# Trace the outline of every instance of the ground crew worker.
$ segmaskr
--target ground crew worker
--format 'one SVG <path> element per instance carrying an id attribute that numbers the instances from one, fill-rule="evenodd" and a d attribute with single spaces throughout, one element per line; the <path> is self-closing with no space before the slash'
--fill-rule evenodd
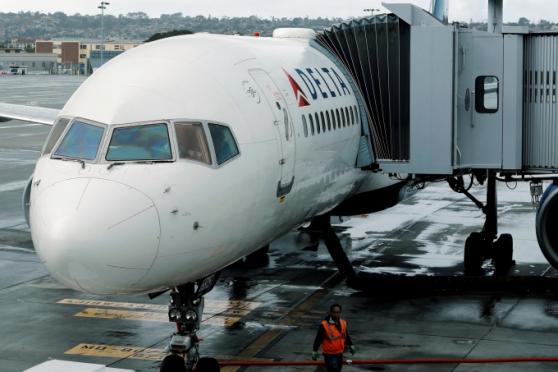
<path id="1" fill-rule="evenodd" d="M 343 363 L 343 353 L 347 345 L 352 355 L 356 352 L 347 329 L 347 322 L 341 318 L 342 307 L 338 304 L 334 304 L 330 306 L 330 312 L 321 323 L 314 341 L 313 348 L 312 359 L 317 361 L 318 355 L 318 350 L 321 344 L 325 364 L 328 372 L 336 372 L 341 371 Z"/>

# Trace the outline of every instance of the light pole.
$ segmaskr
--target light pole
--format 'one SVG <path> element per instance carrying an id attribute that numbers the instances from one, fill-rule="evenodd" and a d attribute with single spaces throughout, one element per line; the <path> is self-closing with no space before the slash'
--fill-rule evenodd
<path id="1" fill-rule="evenodd" d="M 370 16 L 374 16 L 374 12 L 379 12 L 380 10 L 381 9 L 373 8 L 367 8 L 362 10 L 365 12 L 370 12 Z"/>
<path id="2" fill-rule="evenodd" d="M 101 1 L 100 6 L 97 7 L 102 10 L 101 11 L 101 40 L 101 61 L 100 65 L 102 66 L 104 61 L 104 50 L 105 46 L 104 29 L 104 11 L 110 3 L 105 1 Z"/>

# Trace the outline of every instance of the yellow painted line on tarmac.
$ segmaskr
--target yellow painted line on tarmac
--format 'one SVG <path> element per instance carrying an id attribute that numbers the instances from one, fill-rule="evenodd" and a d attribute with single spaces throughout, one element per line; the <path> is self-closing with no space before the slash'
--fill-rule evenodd
<path id="1" fill-rule="evenodd" d="M 133 359 L 153 361 L 160 361 L 168 354 L 164 349 L 135 347 L 131 346 L 123 346 L 100 344 L 81 343 L 64 352 L 65 355 L 73 355 L 108 358 L 119 359 Z M 237 356 L 217 356 L 217 359 L 224 360 L 233 360 L 240 358 Z M 259 361 L 270 361 L 273 359 L 253 358 L 242 358 L 242 360 Z M 221 368 L 221 371 L 226 371 L 229 367 Z"/>
<path id="2" fill-rule="evenodd" d="M 263 334 L 251 344 L 240 353 L 237 356 L 238 359 L 252 358 L 265 347 L 275 340 L 278 336 L 282 334 L 282 330 L 269 330 Z"/>
<path id="3" fill-rule="evenodd" d="M 168 322 L 168 314 L 160 312 L 137 311 L 121 310 L 117 309 L 95 308 L 87 308 L 75 314 L 78 317 L 107 319 L 124 320 L 149 321 L 162 322 Z M 240 319 L 239 317 L 217 316 L 207 316 L 205 315 L 201 322 L 205 325 L 210 325 L 230 327 L 234 326 Z"/>
<path id="4" fill-rule="evenodd" d="M 306 298 L 283 316 L 283 323 L 290 324 L 297 324 L 296 319 L 300 320 L 300 317 L 312 311 L 319 301 L 321 301 L 327 292 L 327 289 L 321 288 Z M 257 339 L 246 347 L 236 358 L 243 359 L 256 358 L 257 355 L 276 340 L 283 334 L 283 331 L 279 329 L 273 329 L 265 332 Z M 221 369 L 222 372 L 234 372 L 239 371 L 240 367 L 229 366 Z"/>
<path id="5" fill-rule="evenodd" d="M 215 315 L 213 314 L 224 313 L 237 316 L 244 316 L 262 304 L 258 302 L 231 300 L 205 300 L 204 310 L 204 314 Z M 168 309 L 167 305 L 162 305 L 139 303 L 108 301 L 78 299 L 63 299 L 57 302 L 58 304 L 77 305 L 95 307 L 107 307 L 140 310 L 158 311 L 167 313 Z"/>
<path id="6" fill-rule="evenodd" d="M 80 305 L 84 306 L 103 307 L 124 308 L 128 309 L 145 310 L 158 311 L 162 312 L 166 312 L 168 309 L 167 305 L 146 304 L 142 303 L 119 302 L 109 301 L 92 300 L 72 299 L 64 299 L 57 302 L 59 304 Z"/>
<path id="7" fill-rule="evenodd" d="M 254 358 L 257 354 L 276 339 L 282 334 L 281 330 L 270 330 L 265 332 L 258 338 L 237 355 L 234 359 L 247 360 L 261 360 L 263 359 Z M 222 372 L 233 372 L 238 371 L 241 367 L 233 366 L 220 368 Z"/>
<path id="8" fill-rule="evenodd" d="M 64 352 L 64 354 L 71 355 L 76 355 L 97 357 L 116 358 L 126 358 L 146 360 L 157 361 L 161 360 L 168 354 L 162 349 L 146 348 L 125 346 L 121 346 L 97 344 L 92 344 L 82 343 Z"/>

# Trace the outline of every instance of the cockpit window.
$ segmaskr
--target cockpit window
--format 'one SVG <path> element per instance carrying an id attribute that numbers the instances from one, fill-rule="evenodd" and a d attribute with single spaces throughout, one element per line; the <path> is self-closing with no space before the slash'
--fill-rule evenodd
<path id="1" fill-rule="evenodd" d="M 239 154 L 239 150 L 232 134 L 229 128 L 225 126 L 214 124 L 209 124 L 209 128 L 215 149 L 215 153 L 217 158 L 217 164 L 221 164 L 234 157 Z"/>
<path id="2" fill-rule="evenodd" d="M 172 155 L 167 125 L 163 123 L 151 124 L 147 125 L 122 127 L 114 129 L 112 135 L 106 156 L 106 161 L 121 161 L 144 160 L 148 161 L 167 160 L 172 160 Z"/>
<path id="3" fill-rule="evenodd" d="M 210 165 L 212 162 L 210 153 L 203 127 L 200 123 L 176 123 L 175 127 L 179 153 L 179 157 L 183 159 L 188 159 L 202 162 Z"/>
<path id="4" fill-rule="evenodd" d="M 96 158 L 98 149 L 103 136 L 104 129 L 101 127 L 85 123 L 78 121 L 74 121 L 53 156 L 55 156 L 79 159 L 92 160 Z"/>
<path id="5" fill-rule="evenodd" d="M 70 120 L 65 118 L 60 118 L 53 127 L 43 150 L 43 155 L 50 154 L 54 146 L 67 126 Z"/>

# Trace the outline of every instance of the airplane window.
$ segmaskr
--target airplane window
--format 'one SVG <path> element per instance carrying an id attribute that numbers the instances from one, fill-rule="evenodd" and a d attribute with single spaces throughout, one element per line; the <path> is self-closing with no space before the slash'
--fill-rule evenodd
<path id="1" fill-rule="evenodd" d="M 355 118 L 355 123 L 356 125 L 359 121 L 358 116 L 359 112 L 358 111 L 358 107 L 356 106 L 354 106 Z"/>
<path id="2" fill-rule="evenodd" d="M 317 128 L 317 132 L 319 135 L 321 131 L 319 117 L 319 115 L 316 111 L 315 116 L 315 120 Z"/>
<path id="3" fill-rule="evenodd" d="M 54 146 L 67 126 L 70 121 L 69 119 L 61 118 L 56 123 L 53 127 L 51 131 L 48 139 L 43 150 L 43 155 L 50 154 Z"/>
<path id="4" fill-rule="evenodd" d="M 324 132 L 325 134 L 326 128 L 326 122 L 325 117 L 323 111 L 321 111 L 320 114 L 322 126 L 322 132 Z"/>
<path id="5" fill-rule="evenodd" d="M 354 116 L 353 107 L 351 107 L 353 106 L 349 107 L 350 117 L 350 121 L 351 125 L 354 125 Z"/>
<path id="6" fill-rule="evenodd" d="M 153 124 L 137 126 L 114 128 L 106 156 L 107 161 L 152 160 L 172 160 L 172 153 L 170 147 L 170 141 L 166 124 L 161 123 L 157 124 Z"/>
<path id="7" fill-rule="evenodd" d="M 314 122 L 313 119 L 312 114 L 309 114 L 308 116 L 310 124 L 311 135 L 313 136 L 315 132 L 314 126 Z"/>
<path id="8" fill-rule="evenodd" d="M 104 131 L 105 130 L 101 127 L 77 121 L 74 121 L 53 156 L 90 160 L 95 160 L 97 153 Z"/>
<path id="9" fill-rule="evenodd" d="M 340 116 L 339 109 L 336 109 L 336 116 L 338 128 L 341 128 L 341 120 Z"/>
<path id="10" fill-rule="evenodd" d="M 304 132 L 304 136 L 307 137 L 308 137 L 308 129 L 306 119 L 304 115 L 302 115 L 303 128 Z"/>
<path id="11" fill-rule="evenodd" d="M 335 113 L 333 109 L 331 109 L 330 112 L 331 114 L 332 126 L 335 131 L 337 125 L 336 123 L 335 114 Z"/>
<path id="12" fill-rule="evenodd" d="M 213 124 L 209 124 L 209 131 L 213 140 L 213 146 L 215 146 L 215 156 L 217 156 L 217 164 L 223 164 L 223 163 L 239 154 L 238 147 L 231 132 L 231 130 L 223 125 Z"/>
<path id="13" fill-rule="evenodd" d="M 229 128 L 225 126 L 214 124 L 209 124 L 209 128 L 215 149 L 215 153 L 217 158 L 217 164 L 221 164 L 234 157 L 239 154 L 239 150 L 232 134 Z"/>
<path id="14" fill-rule="evenodd" d="M 350 126 L 351 123 L 350 122 L 349 112 L 347 107 L 343 108 L 345 109 L 345 114 L 346 118 L 347 126 Z"/>
<path id="15" fill-rule="evenodd" d="M 198 123 L 176 123 L 175 126 L 179 157 L 183 159 L 189 159 L 208 164 L 212 163 L 211 157 L 205 134 L 202 125 Z"/>
<path id="16" fill-rule="evenodd" d="M 343 127 L 346 127 L 346 122 L 345 113 L 342 107 L 341 109 L 340 112 L 341 110 L 342 121 Z"/>
<path id="17" fill-rule="evenodd" d="M 328 131 L 331 131 L 332 127 L 331 122 L 329 111 L 326 111 L 327 125 Z"/>

